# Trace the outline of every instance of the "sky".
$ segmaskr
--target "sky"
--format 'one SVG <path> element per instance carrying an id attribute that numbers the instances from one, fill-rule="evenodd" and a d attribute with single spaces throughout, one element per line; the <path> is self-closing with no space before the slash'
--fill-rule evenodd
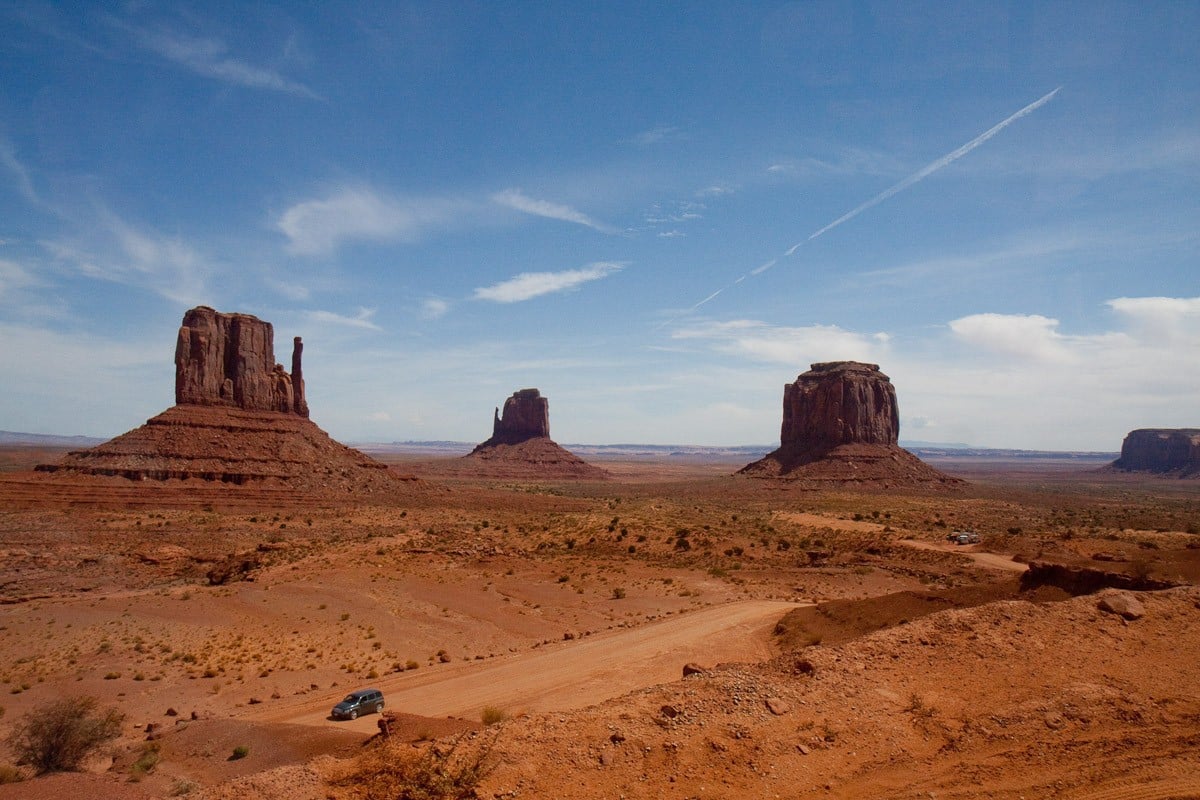
<path id="1" fill-rule="evenodd" d="M 137 426 L 173 403 L 175 337 L 184 311 L 196 305 L 253 314 L 274 324 L 278 362 L 290 364 L 290 337 L 302 335 L 311 418 L 341 441 L 484 440 L 495 408 L 517 389 L 537 386 L 550 401 L 552 437 L 562 443 L 767 444 L 779 441 L 783 387 L 816 362 L 854 359 L 879 364 L 898 390 L 902 440 L 1027 449 L 1115 451 L 1132 428 L 1200 426 L 1200 3 L 1075 2 L 429 3 L 0 2 L 0 430 L 110 437 Z"/>

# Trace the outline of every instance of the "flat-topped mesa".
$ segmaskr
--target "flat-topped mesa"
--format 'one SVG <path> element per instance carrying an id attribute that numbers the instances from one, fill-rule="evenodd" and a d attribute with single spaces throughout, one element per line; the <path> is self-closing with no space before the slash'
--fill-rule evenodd
<path id="1" fill-rule="evenodd" d="M 494 414 L 493 433 L 489 443 L 515 444 L 530 439 L 550 436 L 549 427 L 548 399 L 540 395 L 540 391 L 534 387 L 517 391 L 505 401 L 502 412 L 498 408 Z"/>
<path id="2" fill-rule="evenodd" d="M 899 419 L 896 392 L 887 375 L 880 372 L 878 365 L 851 361 L 812 363 L 810 371 L 801 374 L 794 383 L 785 385 L 781 434 L 781 447 L 810 451 L 829 449 L 844 444 L 896 445 L 898 441 Z"/>
<path id="3" fill-rule="evenodd" d="M 762 478 L 785 478 L 818 483 L 848 482 L 884 485 L 915 484 L 959 485 L 962 481 L 939 472 L 898 446 L 899 420 L 897 394 L 889 378 L 874 364 L 849 361 L 813 363 L 811 369 L 784 387 L 783 416 L 780 447 L 763 458 L 744 467 L 740 473 Z"/>
<path id="4" fill-rule="evenodd" d="M 299 336 L 294 339 L 291 375 L 275 362 L 272 325 L 249 314 L 218 312 L 208 306 L 199 306 L 186 312 L 177 339 L 175 359 L 176 371 L 176 403 L 184 405 L 225 406 L 250 411 L 272 411 L 308 417 L 301 367 L 302 343 Z"/>
<path id="5" fill-rule="evenodd" d="M 1117 470 L 1176 474 L 1182 477 L 1200 477 L 1200 428 L 1185 429 L 1140 429 L 1129 432 L 1123 441 L 1121 455 L 1111 466 Z"/>

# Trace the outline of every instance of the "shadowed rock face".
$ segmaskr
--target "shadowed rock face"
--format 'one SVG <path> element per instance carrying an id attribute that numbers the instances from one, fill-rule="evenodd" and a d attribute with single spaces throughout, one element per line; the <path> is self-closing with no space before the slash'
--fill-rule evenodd
<path id="1" fill-rule="evenodd" d="M 879 371 L 878 365 L 849 361 L 812 364 L 809 372 L 801 374 L 794 383 L 785 386 L 781 435 L 781 446 L 806 450 L 822 450 L 845 444 L 867 444 L 896 445 L 898 440 L 899 416 L 895 390 L 888 377 Z"/>
<path id="2" fill-rule="evenodd" d="M 291 375 L 275 362 L 272 325 L 248 314 L 221 313 L 204 305 L 187 311 L 178 334 L 175 359 L 177 404 L 234 407 L 249 411 L 273 411 L 308 416 L 301 369 L 302 344 L 299 337 L 295 337 Z"/>
<path id="3" fill-rule="evenodd" d="M 1200 475 L 1200 429 L 1140 429 L 1129 432 L 1123 441 L 1121 455 L 1111 466 L 1119 470 L 1165 473 L 1177 473 L 1184 477 Z"/>
<path id="4" fill-rule="evenodd" d="M 518 390 L 505 401 L 502 412 L 498 409 L 495 413 L 492 438 L 488 442 L 512 444 L 538 437 L 550 438 L 549 423 L 548 400 L 541 396 L 537 388 Z"/>

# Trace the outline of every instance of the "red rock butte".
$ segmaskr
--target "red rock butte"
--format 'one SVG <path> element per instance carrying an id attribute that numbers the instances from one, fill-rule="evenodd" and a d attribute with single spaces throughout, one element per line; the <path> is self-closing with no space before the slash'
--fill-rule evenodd
<path id="1" fill-rule="evenodd" d="M 309 419 L 301 362 L 303 345 L 299 336 L 294 338 L 291 373 L 275 362 L 272 325 L 248 314 L 221 313 L 203 305 L 186 312 L 175 343 L 176 404 L 139 427 L 91 449 L 69 453 L 59 464 L 37 466 L 38 471 L 121 477 L 133 480 L 197 479 L 231 484 L 268 483 L 306 491 L 375 491 L 395 488 L 398 479 L 386 466 L 336 441 Z"/>
<path id="2" fill-rule="evenodd" d="M 517 391 L 505 401 L 503 409 L 495 409 L 492 437 L 477 446 L 465 459 L 475 463 L 485 473 L 510 477 L 604 479 L 610 475 L 607 471 L 589 464 L 550 439 L 548 401 L 536 387 Z"/>
<path id="3" fill-rule="evenodd" d="M 1110 465 L 1111 470 L 1129 472 L 1145 472 L 1185 478 L 1200 478 L 1200 429 L 1185 429 L 1137 429 L 1127 434 L 1123 442 L 1120 457 Z"/>
<path id="4" fill-rule="evenodd" d="M 815 363 L 793 383 L 785 385 L 780 447 L 760 460 L 747 465 L 739 472 L 753 477 L 836 482 L 862 482 L 886 485 L 913 484 L 961 484 L 959 479 L 945 475 L 898 446 L 899 418 L 896 391 L 888 376 L 881 372 L 878 365 L 851 361 Z"/>

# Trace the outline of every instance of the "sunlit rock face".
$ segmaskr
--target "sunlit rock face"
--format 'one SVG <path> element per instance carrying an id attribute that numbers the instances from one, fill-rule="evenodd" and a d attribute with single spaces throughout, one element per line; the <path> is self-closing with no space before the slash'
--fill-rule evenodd
<path id="1" fill-rule="evenodd" d="M 218 312 L 205 305 L 186 311 L 177 338 L 175 359 L 176 371 L 176 403 L 185 405 L 226 406 L 252 411 L 273 411 L 308 416 L 308 407 L 305 399 L 301 363 L 302 343 L 299 336 L 294 339 L 291 374 L 275 362 L 272 325 L 248 314 Z"/>

